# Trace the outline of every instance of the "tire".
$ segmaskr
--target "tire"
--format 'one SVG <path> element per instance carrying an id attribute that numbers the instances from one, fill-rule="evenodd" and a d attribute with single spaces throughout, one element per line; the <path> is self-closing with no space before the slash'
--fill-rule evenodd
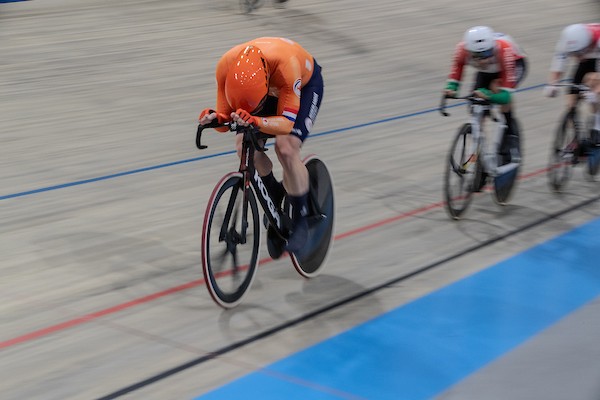
<path id="1" fill-rule="evenodd" d="M 595 181 L 597 175 L 600 168 L 600 147 L 592 147 L 589 151 L 587 162 L 587 168 L 588 180 Z"/>
<path id="2" fill-rule="evenodd" d="M 591 181 L 595 181 L 600 168 L 600 142 L 599 131 L 593 130 L 594 124 L 594 120 L 592 116 L 587 120 L 586 130 L 589 134 L 589 141 L 587 159 L 587 179 Z"/>
<path id="3" fill-rule="evenodd" d="M 502 141 L 500 149 L 498 168 L 499 175 L 495 176 L 494 181 L 494 185 L 493 197 L 496 203 L 502 206 L 506 205 L 514 192 L 522 160 L 522 156 L 520 140 L 522 133 L 519 127 L 517 120 L 513 118 L 512 130 L 513 134 L 509 135 L 505 131 Z"/>
<path id="4" fill-rule="evenodd" d="M 308 223 L 309 227 L 307 243 L 300 251 L 290 255 L 293 264 L 298 273 L 305 278 L 311 278 L 316 276 L 321 272 L 331 248 L 333 242 L 335 215 L 335 204 L 334 187 L 331 175 L 325 163 L 317 155 L 312 155 L 303 160 L 309 172 L 309 208 Z"/>
<path id="5" fill-rule="evenodd" d="M 450 217 L 454 219 L 459 219 L 471 202 L 475 184 L 481 179 L 482 167 L 478 157 L 478 151 L 474 155 L 469 151 L 474 147 L 470 124 L 464 124 L 461 128 L 453 141 L 448 154 L 445 170 L 444 179 L 444 197 L 446 209 Z"/>
<path id="6" fill-rule="evenodd" d="M 576 160 L 577 155 L 576 126 L 575 118 L 571 113 L 567 113 L 563 118 L 555 134 L 555 138 L 550 153 L 550 159 L 548 169 L 548 178 L 551 189 L 556 192 L 560 192 L 564 189 L 570 178 L 572 171 L 572 166 Z"/>
<path id="7" fill-rule="evenodd" d="M 247 209 L 247 215 L 244 219 L 243 182 L 243 175 L 237 171 L 223 177 L 213 190 L 206 209 L 202 233 L 202 266 L 207 289 L 215 303 L 224 308 L 232 308 L 239 304 L 250 287 L 256 273 L 260 248 L 260 233 L 261 227 L 256 197 L 252 189 L 248 190 Z M 243 220 L 248 221 L 245 236 L 242 230 Z"/>

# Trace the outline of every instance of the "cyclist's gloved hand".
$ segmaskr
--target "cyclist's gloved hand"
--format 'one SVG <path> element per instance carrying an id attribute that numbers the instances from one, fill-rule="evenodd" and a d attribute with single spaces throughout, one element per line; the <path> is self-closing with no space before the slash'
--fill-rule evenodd
<path id="1" fill-rule="evenodd" d="M 446 89 L 445 91 L 444 89 L 444 96 L 447 98 L 455 98 L 457 93 L 456 91 Z"/>
<path id="2" fill-rule="evenodd" d="M 251 125 L 258 126 L 259 122 L 259 118 L 251 115 L 250 113 L 245 110 L 240 108 L 235 113 L 238 117 L 233 119 L 240 124 L 244 125 L 245 126 Z"/>
<path id="3" fill-rule="evenodd" d="M 216 111 L 210 108 L 205 108 L 200 114 L 198 120 L 200 125 L 204 125 L 203 126 L 211 124 L 215 119 L 218 124 L 222 125 L 226 122 L 230 121 L 230 118 L 225 114 L 216 112 Z"/>
<path id="4" fill-rule="evenodd" d="M 444 92 L 445 97 L 449 98 L 453 98 L 457 95 L 460 85 L 460 83 L 455 81 L 448 81 L 446 85 L 443 92 Z"/>
<path id="5" fill-rule="evenodd" d="M 549 97 L 556 97 L 558 93 L 559 89 L 557 86 L 553 85 L 546 85 L 543 90 L 543 92 L 544 96 Z"/>
<path id="6" fill-rule="evenodd" d="M 486 88 L 480 88 L 478 89 L 473 91 L 473 96 L 486 100 L 489 100 L 493 93 L 492 91 Z"/>
<path id="7" fill-rule="evenodd" d="M 509 104 L 511 101 L 511 93 L 506 90 L 500 90 L 496 92 L 486 88 L 479 88 L 473 92 L 473 95 L 488 101 L 493 104 Z"/>

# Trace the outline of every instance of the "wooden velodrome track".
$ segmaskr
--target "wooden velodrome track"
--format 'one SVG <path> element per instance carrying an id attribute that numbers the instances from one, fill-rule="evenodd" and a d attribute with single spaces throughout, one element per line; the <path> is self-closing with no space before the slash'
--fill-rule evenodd
<path id="1" fill-rule="evenodd" d="M 87 399 L 127 392 L 128 398 L 161 399 L 191 398 L 239 376 L 559 234 L 599 216 L 600 183 L 586 181 L 578 167 L 566 193 L 559 196 L 550 192 L 545 174 L 551 137 L 564 104 L 562 99 L 545 99 L 540 92 L 561 27 L 569 23 L 597 21 L 600 7 L 594 0 L 468 1 L 337 1 L 291 0 L 285 10 L 266 6 L 249 16 L 240 15 L 236 2 L 197 0 L 36 0 L 0 5 L 0 183 L 0 399 Z M 245 304 L 229 312 L 217 308 L 201 283 L 200 238 L 204 208 L 213 186 L 223 174 L 237 168 L 231 135 L 205 135 L 209 148 L 200 153 L 194 145 L 196 115 L 214 101 L 214 66 L 220 54 L 236 43 L 259 36 L 283 36 L 296 40 L 310 51 L 324 68 L 325 97 L 313 134 L 306 143 L 304 153 L 318 153 L 328 164 L 335 180 L 337 200 L 336 240 L 323 275 L 307 282 L 298 276 L 287 259 L 263 263 Z M 529 54 L 529 73 L 516 100 L 525 137 L 523 175 L 511 204 L 500 209 L 486 192 L 476 198 L 464 221 L 449 220 L 441 204 L 443 162 L 452 136 L 465 117 L 464 107 L 449 109 L 453 116 L 443 119 L 436 110 L 454 46 L 469 26 L 487 24 L 514 37 Z M 566 334 L 573 358 L 583 359 L 596 353 L 584 338 L 573 344 Z M 574 382 L 566 375 L 551 382 L 530 382 L 534 399 L 537 388 Z M 600 331 L 597 311 L 589 323 L 588 339 Z"/>

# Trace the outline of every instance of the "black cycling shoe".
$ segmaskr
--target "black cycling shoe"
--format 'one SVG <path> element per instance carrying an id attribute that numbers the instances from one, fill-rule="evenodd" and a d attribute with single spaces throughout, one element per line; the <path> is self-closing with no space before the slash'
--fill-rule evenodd
<path id="1" fill-rule="evenodd" d="M 481 192 L 486 183 L 488 175 L 486 172 L 482 171 L 481 172 L 479 176 L 480 177 L 475 176 L 475 181 L 473 184 L 473 192 Z"/>
<path id="2" fill-rule="evenodd" d="M 283 239 L 277 234 L 272 226 L 269 226 L 267 232 L 267 246 L 268 252 L 270 256 L 273 260 L 280 258 L 284 251 L 285 243 L 284 239 Z"/>
<path id="3" fill-rule="evenodd" d="M 293 230 L 284 249 L 290 253 L 294 253 L 298 251 L 303 248 L 307 241 L 308 237 L 308 222 L 306 217 L 303 217 L 294 222 Z"/>

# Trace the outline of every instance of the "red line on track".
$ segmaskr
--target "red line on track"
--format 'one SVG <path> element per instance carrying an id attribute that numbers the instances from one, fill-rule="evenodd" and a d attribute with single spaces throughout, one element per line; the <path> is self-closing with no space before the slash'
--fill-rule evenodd
<path id="1" fill-rule="evenodd" d="M 123 303 L 98 311 L 94 312 L 63 322 L 43 328 L 0 342 L 0 350 L 24 343 L 81 325 L 88 323 L 105 316 L 112 314 L 140 305 L 180 292 L 205 284 L 205 279 L 199 279 L 158 292 Z M 334 237 L 334 241 L 342 239 L 368 231 L 406 218 L 425 213 L 444 206 L 444 202 L 437 202 L 380 221 L 339 234 Z M 520 176 L 520 180 L 528 179 L 546 172 L 547 168 L 546 168 Z M 273 261 L 270 257 L 259 260 L 259 265 L 267 264 Z"/>

